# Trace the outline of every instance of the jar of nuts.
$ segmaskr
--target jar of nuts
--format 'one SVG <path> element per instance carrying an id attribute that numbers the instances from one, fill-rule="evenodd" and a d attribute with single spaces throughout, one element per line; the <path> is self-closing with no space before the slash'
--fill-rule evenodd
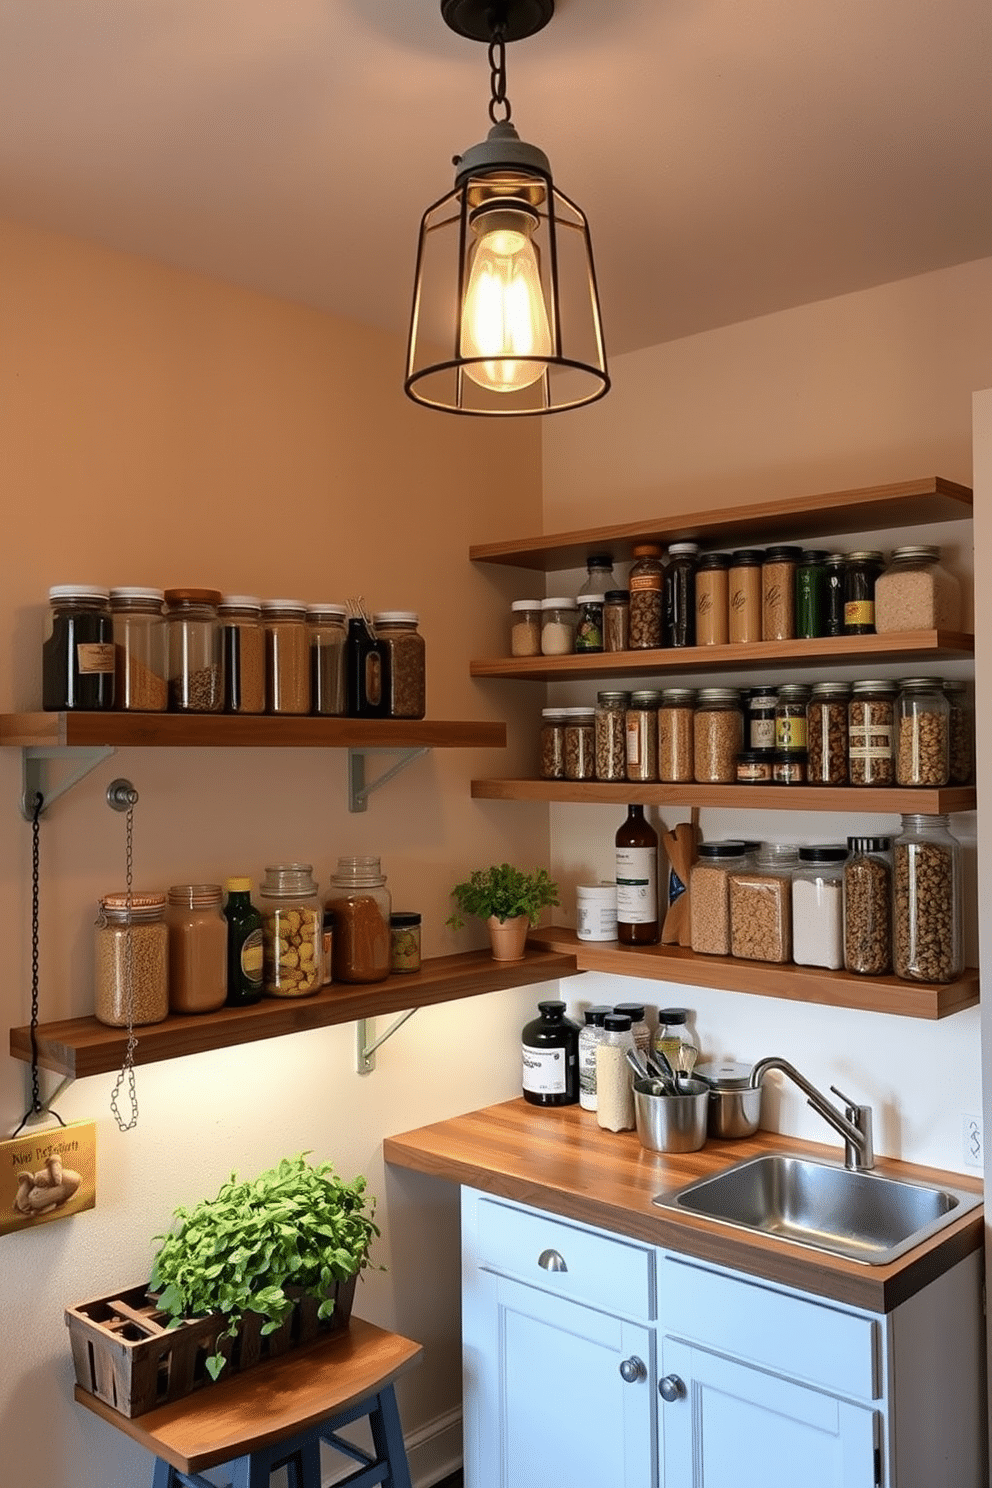
<path id="1" fill-rule="evenodd" d="M 960 897 L 960 846 L 949 830 L 947 815 L 904 814 L 901 833 L 894 842 L 894 911 L 893 918 L 894 972 L 903 979 L 944 984 L 955 979 L 963 969 Z"/>
<path id="2" fill-rule="evenodd" d="M 874 680 L 860 680 L 853 683 L 851 699 L 848 708 L 848 766 L 849 780 L 852 785 L 882 786 L 893 784 L 895 776 L 895 712 L 896 684 L 890 681 Z"/>
<path id="3" fill-rule="evenodd" d="M 626 743 L 625 716 L 630 694 L 620 691 L 603 691 L 598 693 L 595 714 L 595 776 L 598 781 L 620 781 L 626 779 Z"/>
<path id="4" fill-rule="evenodd" d="M 892 969 L 892 870 L 891 839 L 887 837 L 856 836 L 847 838 L 849 855 L 844 867 L 844 966 L 847 971 L 872 976 L 888 974 Z"/>
<path id="5" fill-rule="evenodd" d="M 948 784 L 950 764 L 949 743 L 949 703 L 938 678 L 904 678 L 899 692 L 896 757 L 896 782 L 902 786 L 939 787 Z"/>
<path id="6" fill-rule="evenodd" d="M 569 710 L 562 708 L 549 708 L 542 710 L 542 721 L 540 733 L 540 779 L 559 780 L 565 778 L 565 725 Z"/>
<path id="7" fill-rule="evenodd" d="M 807 709 L 807 779 L 810 784 L 845 785 L 848 778 L 848 709 L 850 689 L 847 683 L 839 682 L 814 683 Z"/>
<path id="8" fill-rule="evenodd" d="M 378 857 L 340 857 L 325 904 L 333 919 L 332 968 L 334 981 L 357 984 L 383 981 L 388 977 L 391 967 L 391 938 L 390 931 L 391 899 Z"/>
<path id="9" fill-rule="evenodd" d="M 157 892 L 118 892 L 101 898 L 94 943 L 94 1011 L 97 1021 L 113 1027 L 138 1026 L 164 1021 L 169 1011 L 168 964 L 168 932 L 164 920 L 165 894 Z"/>
<path id="10" fill-rule="evenodd" d="M 564 730 L 564 779 L 572 781 L 590 781 L 595 779 L 595 709 L 587 707 L 573 707 L 563 710 L 566 714 Z"/>
<path id="11" fill-rule="evenodd" d="M 701 688 L 697 695 L 693 733 L 694 778 L 697 783 L 734 783 L 736 779 L 736 759 L 743 746 L 743 717 L 738 689 L 725 688 Z"/>
<path id="12" fill-rule="evenodd" d="M 322 914 L 311 864 L 295 864 L 267 866 L 259 897 L 262 916 L 263 942 L 264 991 L 266 995 L 285 998 L 305 996 L 317 991 L 322 981 Z M 388 928 L 386 938 L 388 964 Z"/>
<path id="13" fill-rule="evenodd" d="M 630 604 L 629 637 L 630 649 L 654 649 L 662 647 L 664 622 L 664 567 L 662 546 L 655 543 L 640 543 L 633 547 L 634 562 L 629 574 Z"/>
<path id="14" fill-rule="evenodd" d="M 632 781 L 656 781 L 658 777 L 658 744 L 657 721 L 661 692 L 654 690 L 632 691 L 626 714 L 626 768 L 627 778 Z"/>

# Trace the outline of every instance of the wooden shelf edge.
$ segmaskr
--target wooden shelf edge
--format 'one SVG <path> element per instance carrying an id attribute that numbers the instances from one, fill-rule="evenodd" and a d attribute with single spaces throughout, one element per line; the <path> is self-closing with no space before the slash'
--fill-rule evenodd
<path id="1" fill-rule="evenodd" d="M 685 807 L 714 807 L 724 809 L 855 812 L 950 814 L 977 809 L 977 792 L 974 786 L 948 787 L 933 789 L 760 785 L 676 785 L 630 782 L 575 782 L 529 779 L 478 779 L 471 782 L 471 794 L 474 799 L 565 802 L 624 805 L 632 801 L 647 805 Z"/>
<path id="2" fill-rule="evenodd" d="M 136 1028 L 135 1064 L 140 1065 L 349 1022 L 575 975 L 579 972 L 576 955 L 531 945 L 521 962 L 496 963 L 485 950 L 426 960 L 420 973 L 393 975 L 385 982 L 361 986 L 330 985 L 311 996 L 298 999 L 265 999 L 247 1008 L 227 1008 L 201 1016 L 173 1015 L 162 1023 Z M 37 1031 L 38 1064 L 71 1079 L 111 1072 L 121 1067 L 127 1041 L 126 1030 L 101 1025 L 93 1016 L 40 1025 Z M 17 1059 L 31 1063 L 30 1028 L 25 1026 L 10 1029 L 10 1055 Z"/>
<path id="3" fill-rule="evenodd" d="M 37 712 L 0 715 L 0 745 L 22 747 L 110 746 L 115 747 L 195 747 L 414 748 L 506 747 L 506 724 L 500 721 L 413 720 L 188 714 L 107 712 Z"/>
<path id="4" fill-rule="evenodd" d="M 889 976 L 876 979 L 789 964 L 783 965 L 700 955 L 680 946 L 627 947 L 615 942 L 580 941 L 573 929 L 554 926 L 531 931 L 527 944 L 565 954 L 574 953 L 579 970 L 653 979 L 796 1001 L 938 1021 L 979 1003 L 979 969 L 969 967 L 960 979 L 948 984 L 919 984 Z"/>

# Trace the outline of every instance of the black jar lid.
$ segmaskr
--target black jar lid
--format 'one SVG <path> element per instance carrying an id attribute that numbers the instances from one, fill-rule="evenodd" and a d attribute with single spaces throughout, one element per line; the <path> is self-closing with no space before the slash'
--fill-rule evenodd
<path id="1" fill-rule="evenodd" d="M 605 1016 L 612 1011 L 610 1005 L 592 1005 L 584 1010 L 584 1018 L 586 1026 L 595 1026 L 602 1027 Z"/>
<path id="2" fill-rule="evenodd" d="M 809 549 L 802 549 L 800 561 L 803 565 L 819 565 L 824 563 L 833 555 L 828 554 L 827 550 Z"/>
<path id="3" fill-rule="evenodd" d="M 411 928 L 422 925 L 422 914 L 415 912 L 394 912 L 390 914 L 390 926 L 396 928 Z"/>
<path id="4" fill-rule="evenodd" d="M 645 1016 L 645 1008 L 643 1004 L 631 1003 L 622 1003 L 614 1006 L 613 1011 L 615 1014 L 626 1015 L 630 1018 L 632 1023 L 643 1021 Z"/>
<path id="5" fill-rule="evenodd" d="M 556 1021 L 561 1019 L 565 1013 L 566 1003 L 560 1000 L 547 1000 L 538 1003 L 538 1010 L 543 1016 L 551 1021 Z"/>
<path id="6" fill-rule="evenodd" d="M 769 547 L 765 553 L 764 562 L 771 564 L 782 562 L 799 562 L 802 555 L 802 550 L 799 546 L 783 545 Z"/>
<path id="7" fill-rule="evenodd" d="M 703 859 L 717 859 L 743 856 L 745 852 L 745 845 L 743 840 L 728 840 L 720 842 L 701 843 L 698 848 L 698 858 Z"/>
<path id="8" fill-rule="evenodd" d="M 689 1009 L 672 1007 L 659 1010 L 659 1022 L 666 1026 L 686 1024 L 689 1016 Z"/>
<path id="9" fill-rule="evenodd" d="M 623 1014 L 612 1012 L 605 1015 L 603 1021 L 603 1028 L 608 1031 L 620 1032 L 629 1031 L 631 1027 L 631 1019 L 627 1014 Z"/>
<path id="10" fill-rule="evenodd" d="M 755 548 L 748 548 L 734 551 L 731 556 L 731 563 L 733 567 L 752 566 L 760 566 L 765 558 L 765 550 Z"/>
<path id="11" fill-rule="evenodd" d="M 800 862 L 815 864 L 841 863 L 849 856 L 849 847 L 838 844 L 826 844 L 824 845 L 808 845 L 800 846 L 798 853 Z"/>
<path id="12" fill-rule="evenodd" d="M 604 595 L 604 601 L 610 603 L 616 604 L 629 602 L 629 590 L 625 589 L 612 589 L 606 591 Z"/>
<path id="13" fill-rule="evenodd" d="M 699 570 L 727 569 L 731 560 L 727 554 L 718 552 L 702 554 L 699 560 Z"/>

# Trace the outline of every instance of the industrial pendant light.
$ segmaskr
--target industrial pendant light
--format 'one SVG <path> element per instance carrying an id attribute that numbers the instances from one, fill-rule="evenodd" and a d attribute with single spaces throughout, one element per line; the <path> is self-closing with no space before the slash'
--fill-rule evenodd
<path id="1" fill-rule="evenodd" d="M 609 388 L 591 247 L 585 214 L 553 185 L 550 164 L 543 151 L 521 140 L 510 120 L 511 110 L 506 93 L 505 44 L 539 32 L 553 15 L 554 0 L 440 0 L 443 19 L 457 34 L 488 43 L 491 83 L 489 136 L 454 160 L 457 171 L 454 190 L 426 210 L 421 223 L 404 389 L 414 401 L 450 412 L 481 415 L 542 414 L 580 406 L 601 397 Z"/>

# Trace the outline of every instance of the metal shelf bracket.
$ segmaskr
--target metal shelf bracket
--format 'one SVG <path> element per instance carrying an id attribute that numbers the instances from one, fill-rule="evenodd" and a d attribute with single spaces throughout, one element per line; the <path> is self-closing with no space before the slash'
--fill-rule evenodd
<path id="1" fill-rule="evenodd" d="M 22 748 L 23 793 L 21 803 L 22 816 L 33 821 L 35 796 L 40 793 L 43 798 L 42 814 L 61 796 L 66 793 L 115 752 L 114 746 L 32 747 Z"/>
<path id="2" fill-rule="evenodd" d="M 414 1007 L 401 1014 L 377 1039 L 375 1035 L 376 1018 L 359 1019 L 356 1023 L 356 1072 L 360 1074 L 369 1074 L 376 1068 L 375 1053 L 401 1026 L 409 1020 L 418 1009 Z"/>
<path id="3" fill-rule="evenodd" d="M 348 748 L 348 810 L 353 813 L 366 811 L 369 797 L 419 757 L 429 752 L 429 746 L 422 746 L 398 749 L 354 747 Z M 395 764 L 371 781 L 366 779 L 366 762 L 368 755 L 387 754 L 399 755 Z"/>

